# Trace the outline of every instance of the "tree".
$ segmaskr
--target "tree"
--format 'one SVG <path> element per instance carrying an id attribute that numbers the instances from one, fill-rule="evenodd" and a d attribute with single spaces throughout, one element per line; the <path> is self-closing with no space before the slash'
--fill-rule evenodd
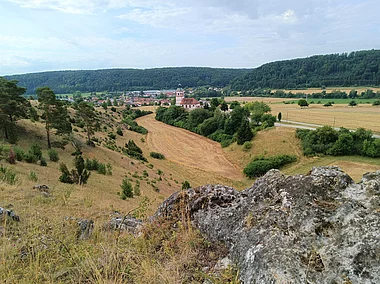
<path id="1" fill-rule="evenodd" d="M 28 111 L 30 107 L 30 103 L 23 97 L 23 95 L 27 89 L 17 86 L 17 81 L 10 81 L 4 78 L 0 77 L 0 123 L 2 126 L 4 133 L 5 139 L 12 143 L 16 142 L 17 138 L 15 130 L 15 122 L 17 118 L 23 118 L 27 117 Z"/>
<path id="2" fill-rule="evenodd" d="M 266 113 L 268 113 L 272 110 L 271 109 L 268 104 L 264 103 L 266 102 L 261 102 L 255 101 L 257 102 L 251 102 L 247 104 L 246 105 L 245 107 L 249 110 L 251 119 L 256 125 L 259 125 L 262 120 L 262 116 Z"/>
<path id="3" fill-rule="evenodd" d="M 298 101 L 298 105 L 302 108 L 303 107 L 308 107 L 309 104 L 308 103 L 305 99 L 301 99 Z"/>
<path id="4" fill-rule="evenodd" d="M 250 129 L 249 123 L 247 119 L 243 119 L 243 120 L 240 127 L 239 128 L 236 135 L 237 139 L 237 144 L 240 145 L 244 144 L 244 142 L 249 141 L 251 141 L 254 135 L 251 128 Z"/>
<path id="5" fill-rule="evenodd" d="M 78 106 L 78 111 L 77 109 L 76 116 L 78 117 L 84 122 L 86 131 L 87 133 L 87 144 L 91 146 L 91 135 L 93 135 L 95 131 L 98 120 L 96 115 L 95 110 L 92 106 L 85 102 L 80 102 Z"/>
<path id="6" fill-rule="evenodd" d="M 211 107 L 216 108 L 218 105 L 219 107 L 220 102 L 219 102 L 218 98 L 212 98 L 210 102 Z"/>
<path id="7" fill-rule="evenodd" d="M 355 90 L 351 90 L 349 93 L 348 97 L 352 99 L 358 98 L 357 97 L 357 91 Z"/>
<path id="8" fill-rule="evenodd" d="M 280 123 L 282 118 L 282 113 L 280 112 L 279 111 L 277 118 Z"/>
<path id="9" fill-rule="evenodd" d="M 182 183 L 182 190 L 185 190 L 191 188 L 191 187 L 190 183 L 186 180 L 183 182 Z"/>
<path id="10" fill-rule="evenodd" d="M 196 127 L 200 124 L 205 120 L 210 117 L 210 112 L 207 110 L 202 108 L 198 108 L 193 110 L 189 113 L 189 120 L 188 120 L 191 127 Z"/>
<path id="11" fill-rule="evenodd" d="M 56 128 L 56 134 L 68 134 L 72 132 L 71 124 L 68 120 L 68 116 L 67 109 L 62 102 L 57 100 L 55 95 L 53 91 L 48 87 L 37 88 L 37 94 L 39 103 L 43 113 L 42 117 L 45 119 L 45 126 L 47 137 L 48 148 L 51 149 L 51 144 L 50 133 L 52 128 Z"/>
<path id="12" fill-rule="evenodd" d="M 357 106 L 357 105 L 356 101 L 353 100 L 349 102 L 348 106 L 355 107 L 353 106 Z"/>
<path id="13" fill-rule="evenodd" d="M 124 200 L 127 198 L 132 198 L 133 196 L 133 189 L 132 185 L 129 180 L 128 178 L 124 178 L 121 185 L 121 189 L 122 189 L 120 197 Z"/>
<path id="14" fill-rule="evenodd" d="M 220 107 L 221 110 L 223 111 L 227 111 L 228 109 L 228 104 L 224 101 L 223 101 Z"/>

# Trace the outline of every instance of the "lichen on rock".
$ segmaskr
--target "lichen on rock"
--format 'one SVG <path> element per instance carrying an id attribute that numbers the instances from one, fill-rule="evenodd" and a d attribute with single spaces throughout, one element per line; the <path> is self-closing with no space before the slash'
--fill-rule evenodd
<path id="1" fill-rule="evenodd" d="M 318 167 L 313 169 L 306 175 L 287 176 L 276 170 L 271 170 L 264 176 L 256 180 L 252 186 L 240 192 L 232 188 L 219 185 L 207 185 L 173 194 L 159 208 L 154 217 L 175 217 L 174 211 L 180 208 L 189 215 L 193 223 L 209 240 L 225 242 L 229 249 L 229 256 L 239 267 L 242 283 L 344 283 L 380 283 L 380 171 L 366 174 L 358 185 L 338 167 Z"/>

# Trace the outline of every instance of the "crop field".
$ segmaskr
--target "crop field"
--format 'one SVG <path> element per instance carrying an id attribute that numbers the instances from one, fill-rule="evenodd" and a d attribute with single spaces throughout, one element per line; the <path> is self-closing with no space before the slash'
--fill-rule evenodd
<path id="1" fill-rule="evenodd" d="M 211 183 L 214 181 L 217 183 L 221 183 L 225 182 L 229 185 L 233 185 L 239 187 L 248 185 L 250 182 L 243 177 L 242 168 L 238 166 L 229 159 L 223 150 L 220 144 L 204 137 L 183 129 L 174 127 L 155 120 L 153 113 L 152 115 L 141 117 L 136 120 L 138 124 L 148 129 L 148 133 L 146 139 L 148 151 L 158 152 L 164 154 L 167 160 L 171 162 L 173 167 L 182 167 L 184 173 L 191 174 L 200 182 Z"/>

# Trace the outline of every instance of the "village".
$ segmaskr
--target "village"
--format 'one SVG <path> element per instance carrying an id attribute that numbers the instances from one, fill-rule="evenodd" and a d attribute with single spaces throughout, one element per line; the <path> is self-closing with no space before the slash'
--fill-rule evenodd
<path id="1" fill-rule="evenodd" d="M 88 95 L 81 95 L 81 93 L 77 92 L 72 96 L 66 95 L 57 95 L 57 99 L 66 100 L 72 102 L 76 101 L 79 98 L 84 101 L 91 103 L 97 107 L 104 106 L 102 107 L 111 106 L 127 106 L 136 107 L 153 105 L 158 106 L 169 106 L 173 105 L 180 106 L 188 110 L 199 108 L 209 105 L 209 98 L 205 99 L 196 99 L 196 94 L 193 89 L 184 89 L 179 85 L 178 89 L 164 90 L 153 90 L 137 91 L 115 92 L 97 93 L 93 92 Z M 221 94 L 221 89 L 217 88 L 213 88 L 209 87 L 207 91 L 212 91 Z"/>

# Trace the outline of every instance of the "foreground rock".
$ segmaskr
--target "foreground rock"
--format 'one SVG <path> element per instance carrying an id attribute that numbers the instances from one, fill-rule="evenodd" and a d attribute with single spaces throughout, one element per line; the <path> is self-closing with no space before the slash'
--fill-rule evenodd
<path id="1" fill-rule="evenodd" d="M 196 226 L 211 240 L 225 242 L 229 248 L 231 259 L 238 265 L 242 282 L 247 283 L 380 283 L 380 171 L 364 175 L 361 183 L 355 184 L 349 176 L 336 167 L 319 167 L 312 170 L 308 175 L 286 176 L 277 170 L 271 170 L 263 177 L 259 179 L 249 188 L 241 192 L 236 191 L 230 187 L 209 185 L 174 194 L 160 206 L 154 217 L 176 218 L 176 211 L 186 212 Z"/>

